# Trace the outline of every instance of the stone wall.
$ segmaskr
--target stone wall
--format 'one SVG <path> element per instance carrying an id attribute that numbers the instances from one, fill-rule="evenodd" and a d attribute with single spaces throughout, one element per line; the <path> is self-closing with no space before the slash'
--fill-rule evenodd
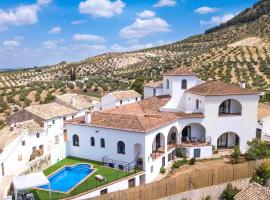
<path id="1" fill-rule="evenodd" d="M 30 162 L 28 166 L 29 166 L 26 170 L 21 173 L 21 175 L 23 175 L 28 174 L 33 172 L 42 171 L 51 166 L 51 154 L 46 154 L 48 155 L 45 155 Z"/>

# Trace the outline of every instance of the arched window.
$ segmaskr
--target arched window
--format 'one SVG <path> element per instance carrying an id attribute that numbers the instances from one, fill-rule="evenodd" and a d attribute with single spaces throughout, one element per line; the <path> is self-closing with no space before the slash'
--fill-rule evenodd
<path id="1" fill-rule="evenodd" d="M 103 138 L 101 138 L 100 143 L 101 148 L 105 148 L 105 139 Z"/>
<path id="2" fill-rule="evenodd" d="M 183 79 L 181 85 L 182 90 L 183 89 L 187 89 L 187 80 Z"/>
<path id="3" fill-rule="evenodd" d="M 241 115 L 242 113 L 242 106 L 240 102 L 234 99 L 228 99 L 224 101 L 220 104 L 219 109 L 219 114 L 220 116 L 229 115 Z"/>
<path id="4" fill-rule="evenodd" d="M 79 146 L 79 136 L 75 134 L 74 136 L 73 134 L 73 146 Z"/>
<path id="5" fill-rule="evenodd" d="M 90 139 L 91 146 L 95 146 L 95 139 L 96 138 L 92 137 Z"/>
<path id="6" fill-rule="evenodd" d="M 120 140 L 117 144 L 117 152 L 120 154 L 125 154 L 125 143 L 121 141 Z"/>
<path id="7" fill-rule="evenodd" d="M 169 80 L 167 78 L 166 85 L 166 89 L 169 89 Z"/>

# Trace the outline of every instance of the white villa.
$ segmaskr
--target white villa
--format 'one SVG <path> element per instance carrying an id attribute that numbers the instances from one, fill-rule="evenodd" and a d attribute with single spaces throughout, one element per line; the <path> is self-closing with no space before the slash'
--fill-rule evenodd
<path id="1" fill-rule="evenodd" d="M 166 166 L 175 158 L 176 152 L 176 147 L 182 147 L 182 153 L 189 158 L 204 158 L 212 155 L 212 148 L 226 148 L 239 145 L 242 152 L 247 151 L 247 142 L 256 137 L 257 115 L 259 93 L 245 88 L 213 81 L 202 82 L 196 74 L 182 69 L 176 69 L 164 74 L 162 82 L 145 84 L 144 93 L 145 99 L 140 101 L 139 100 L 125 105 L 119 105 L 113 108 L 86 114 L 84 119 L 67 121 L 65 128 L 67 132 L 66 155 L 94 160 L 103 161 L 112 167 L 121 168 L 131 168 L 138 164 L 142 166 L 145 172 L 145 176 L 139 177 L 146 183 L 153 181 L 158 175 L 162 166 Z"/>

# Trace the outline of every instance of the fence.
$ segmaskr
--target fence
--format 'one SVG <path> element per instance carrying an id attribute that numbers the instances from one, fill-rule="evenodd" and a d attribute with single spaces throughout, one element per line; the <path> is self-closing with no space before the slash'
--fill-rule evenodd
<path id="1" fill-rule="evenodd" d="M 223 167 L 216 168 L 207 170 L 199 170 L 190 174 L 185 174 L 177 175 L 173 177 L 169 177 L 156 182 L 151 183 L 131 188 L 124 190 L 106 194 L 90 199 L 93 200 L 146 200 L 157 199 L 162 198 L 191 190 L 220 184 L 233 181 L 251 177 L 253 174 L 255 169 L 259 167 L 263 163 L 270 164 L 270 159 L 263 159 L 265 160 L 252 161 L 244 163 L 232 165 L 227 165 Z"/>

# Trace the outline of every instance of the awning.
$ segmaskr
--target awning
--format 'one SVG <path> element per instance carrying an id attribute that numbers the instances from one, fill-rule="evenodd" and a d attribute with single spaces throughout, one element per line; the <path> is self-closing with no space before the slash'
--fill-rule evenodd
<path id="1" fill-rule="evenodd" d="M 17 199 L 17 192 L 29 189 L 34 188 L 45 185 L 49 185 L 49 189 L 50 187 L 50 183 L 46 176 L 41 172 L 35 172 L 37 173 L 26 174 L 28 175 L 17 176 L 13 177 L 13 183 L 15 195 L 15 199 Z"/>

